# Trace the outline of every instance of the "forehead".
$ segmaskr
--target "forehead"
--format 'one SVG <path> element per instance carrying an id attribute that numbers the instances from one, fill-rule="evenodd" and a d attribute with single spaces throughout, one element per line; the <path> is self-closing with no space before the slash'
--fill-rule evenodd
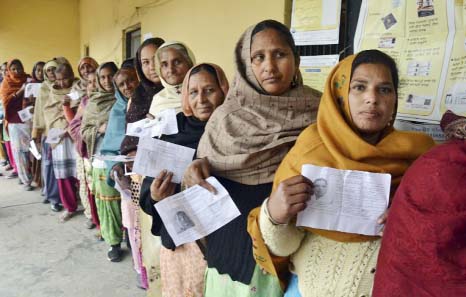
<path id="1" fill-rule="evenodd" d="M 204 84 L 213 83 L 217 83 L 217 80 L 215 76 L 209 72 L 203 69 L 201 71 L 194 74 L 190 75 L 189 82 L 190 86 L 195 85 L 193 84 L 206 83 Z"/>
<path id="2" fill-rule="evenodd" d="M 93 66 L 89 63 L 85 62 L 87 63 L 83 63 L 80 67 L 80 69 L 87 67 L 89 68 L 93 68 Z"/>
<path id="3" fill-rule="evenodd" d="M 148 58 L 152 58 L 152 57 L 155 53 L 157 49 L 155 45 L 151 44 L 149 44 L 141 49 L 141 59 Z"/>
<path id="4" fill-rule="evenodd" d="M 282 34 L 275 30 L 270 28 L 261 31 L 257 33 L 252 37 L 251 46 L 251 51 L 258 50 L 268 49 L 268 48 L 272 49 L 277 47 L 284 48 L 289 48 L 291 49 L 289 45 L 286 41 Z"/>
<path id="5" fill-rule="evenodd" d="M 361 64 L 357 66 L 353 73 L 352 77 L 352 81 L 356 79 L 361 79 L 369 81 L 386 82 L 393 83 L 392 78 L 391 72 L 388 66 L 379 63 L 375 64 L 364 63 L 366 64 Z"/>
<path id="6" fill-rule="evenodd" d="M 112 75 L 113 73 L 113 72 L 110 68 L 106 67 L 101 69 L 100 68 L 99 75 L 101 76 L 105 76 Z"/>
<path id="7" fill-rule="evenodd" d="M 176 59 L 183 59 L 184 61 L 184 57 L 182 53 L 178 50 L 172 47 L 166 47 L 168 48 L 164 48 L 160 53 L 160 59 L 161 61 L 165 60 Z"/>
<path id="8" fill-rule="evenodd" d="M 115 81 L 116 81 L 118 85 L 118 83 L 136 77 L 136 76 L 135 72 L 127 71 L 123 71 L 125 72 L 121 72 L 115 77 Z"/>

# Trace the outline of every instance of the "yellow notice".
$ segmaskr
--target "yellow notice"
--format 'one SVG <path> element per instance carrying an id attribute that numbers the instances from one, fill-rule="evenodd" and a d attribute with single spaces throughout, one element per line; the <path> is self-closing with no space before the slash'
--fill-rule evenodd
<path id="1" fill-rule="evenodd" d="M 321 56 L 302 56 L 301 58 L 300 69 L 303 79 L 304 84 L 314 89 L 318 90 L 322 92 L 324 88 L 326 80 L 333 67 L 338 63 L 339 59 L 339 55 L 323 55 Z"/>

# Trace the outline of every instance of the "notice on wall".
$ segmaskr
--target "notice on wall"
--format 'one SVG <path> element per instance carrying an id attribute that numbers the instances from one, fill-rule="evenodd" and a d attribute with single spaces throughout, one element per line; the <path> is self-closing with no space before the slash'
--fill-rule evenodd
<path id="1" fill-rule="evenodd" d="M 338 63 L 339 59 L 339 55 L 322 55 L 318 56 L 301 56 L 300 63 L 300 69 L 304 84 L 314 89 L 318 90 L 322 92 L 324 88 L 326 80 L 333 67 Z"/>
<path id="2" fill-rule="evenodd" d="M 355 52 L 367 49 L 378 49 L 390 55 L 396 60 L 400 77 L 397 118 L 407 121 L 412 121 L 428 123 L 438 123 L 445 111 L 449 109 L 461 115 L 466 115 L 466 37 L 465 33 L 466 1 L 460 0 L 446 0 L 442 1 L 428 0 L 407 1 L 403 0 L 383 1 L 363 0 L 354 41 Z"/>
<path id="3" fill-rule="evenodd" d="M 297 45 L 313 45 L 334 44 L 338 44 L 339 40 L 340 15 L 341 5 L 341 0 L 294 0 L 293 4 L 291 20 L 291 31 Z"/>

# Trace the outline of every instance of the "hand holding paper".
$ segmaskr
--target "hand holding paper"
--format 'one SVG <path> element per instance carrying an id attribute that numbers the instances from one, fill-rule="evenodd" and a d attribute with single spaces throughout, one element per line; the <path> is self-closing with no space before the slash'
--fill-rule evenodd
<path id="1" fill-rule="evenodd" d="M 206 180 L 215 187 L 217 191 L 216 196 L 200 186 L 191 187 L 182 192 L 167 198 L 154 205 L 159 214 L 168 232 L 177 246 L 205 237 L 228 223 L 240 215 L 240 213 L 227 191 L 213 176 Z"/>

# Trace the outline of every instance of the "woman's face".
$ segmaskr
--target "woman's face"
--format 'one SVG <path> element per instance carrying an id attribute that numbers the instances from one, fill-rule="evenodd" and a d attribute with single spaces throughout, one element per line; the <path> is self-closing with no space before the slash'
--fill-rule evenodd
<path id="1" fill-rule="evenodd" d="M 114 73 L 110 68 L 106 67 L 101 69 L 98 75 L 99 75 L 99 79 L 100 83 L 105 90 L 105 91 L 109 92 L 113 91 L 113 85 L 112 81 L 113 79 Z"/>
<path id="2" fill-rule="evenodd" d="M 82 78 L 87 81 L 89 78 L 89 74 L 92 73 L 93 73 L 97 70 L 92 65 L 88 63 L 83 63 L 79 69 L 79 72 Z"/>
<path id="3" fill-rule="evenodd" d="M 46 75 L 48 79 L 52 82 L 54 82 L 56 80 L 55 71 L 56 67 L 48 67 L 46 70 Z"/>
<path id="4" fill-rule="evenodd" d="M 252 69 L 255 76 L 260 85 L 268 94 L 276 96 L 281 95 L 290 89 L 294 77 L 296 72 L 296 62 L 291 48 L 277 31 L 272 29 L 266 29 L 255 34 L 252 39 L 251 48 L 251 59 Z"/>
<path id="5" fill-rule="evenodd" d="M 20 75 L 24 73 L 24 71 L 23 67 L 19 64 L 14 63 L 16 64 L 12 64 L 9 69 L 10 72 L 15 75 Z"/>
<path id="6" fill-rule="evenodd" d="M 134 92 L 134 91 L 138 85 L 138 81 L 135 72 L 129 72 L 125 71 L 118 74 L 119 75 L 115 77 L 115 83 L 121 93 L 127 98 L 131 98 Z"/>
<path id="7" fill-rule="evenodd" d="M 141 60 L 142 70 L 145 77 L 150 81 L 156 84 L 160 83 L 160 77 L 156 74 L 154 59 L 157 48 L 155 45 L 150 44 L 141 49 Z"/>
<path id="8" fill-rule="evenodd" d="M 95 71 L 94 73 L 90 73 L 88 76 L 88 77 L 87 85 L 86 90 L 89 97 L 91 93 L 96 91 L 97 89 L 97 79 Z"/>
<path id="9" fill-rule="evenodd" d="M 225 96 L 218 83 L 216 77 L 204 70 L 190 76 L 189 81 L 189 87 L 188 91 L 189 97 L 189 104 L 193 112 L 193 115 L 198 119 L 202 121 L 207 121 L 217 107 L 223 103 Z"/>
<path id="10" fill-rule="evenodd" d="M 391 122 L 397 98 L 390 70 L 388 67 L 382 64 L 360 64 L 354 71 L 350 82 L 349 101 L 349 106 L 352 119 L 359 132 L 364 136 L 372 136 L 382 131 Z"/>
<path id="11" fill-rule="evenodd" d="M 64 89 L 71 88 L 73 83 L 73 79 L 74 79 L 70 74 L 63 72 L 59 72 L 61 73 L 55 73 L 56 80 L 55 81 L 55 85 L 59 87 L 59 89 Z"/>
<path id="12" fill-rule="evenodd" d="M 44 65 L 40 64 L 39 63 L 36 67 L 35 72 L 35 76 L 38 80 L 43 81 L 44 77 L 43 76 L 43 69 Z"/>
<path id="13" fill-rule="evenodd" d="M 171 85 L 178 85 L 182 83 L 184 78 L 186 74 L 190 68 L 190 64 L 183 55 L 177 50 L 173 48 L 168 47 L 163 50 L 160 54 L 160 69 L 161 75 L 166 82 Z"/>

